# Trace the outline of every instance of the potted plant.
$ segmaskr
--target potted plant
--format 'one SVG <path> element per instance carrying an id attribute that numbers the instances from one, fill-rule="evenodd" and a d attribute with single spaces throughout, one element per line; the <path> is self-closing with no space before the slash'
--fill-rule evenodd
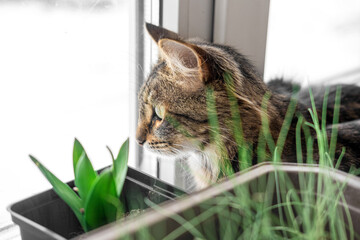
<path id="1" fill-rule="evenodd" d="M 286 238 L 305 239 L 360 239 L 360 179 L 340 171 L 322 167 L 318 165 L 287 163 L 278 164 L 270 163 L 262 163 L 234 176 L 211 187 L 185 197 L 174 202 L 169 202 L 161 206 L 153 205 L 154 211 L 150 211 L 138 217 L 125 222 L 105 226 L 83 237 L 88 240 L 103 239 L 232 239 L 282 239 Z"/>
<path id="2" fill-rule="evenodd" d="M 157 204 L 173 199 L 185 193 L 184 192 L 148 175 L 134 169 L 127 167 L 129 142 L 128 140 L 123 144 L 115 160 L 110 150 L 113 160 L 113 165 L 97 172 L 94 170 L 86 153 L 79 141 L 75 139 L 73 154 L 73 161 L 75 180 L 66 184 L 62 182 L 47 169 L 34 157 L 30 156 L 31 159 L 52 185 L 53 189 L 44 192 L 9 206 L 8 210 L 10 211 L 13 221 L 20 226 L 22 239 L 70 239 L 92 230 L 108 223 L 125 218 L 131 215 L 135 215 L 148 207 L 145 202 L 146 197 Z"/>

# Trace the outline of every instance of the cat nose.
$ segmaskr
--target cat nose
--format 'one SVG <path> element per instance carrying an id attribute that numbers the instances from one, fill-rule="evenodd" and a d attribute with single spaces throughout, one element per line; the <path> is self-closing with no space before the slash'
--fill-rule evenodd
<path id="1" fill-rule="evenodd" d="M 142 128 L 138 128 L 136 134 L 136 139 L 138 143 L 138 144 L 142 146 L 146 141 L 146 130 L 145 132 Z"/>
<path id="2" fill-rule="evenodd" d="M 141 138 L 137 138 L 137 141 L 139 145 L 143 146 L 144 142 L 145 144 L 146 139 Z"/>

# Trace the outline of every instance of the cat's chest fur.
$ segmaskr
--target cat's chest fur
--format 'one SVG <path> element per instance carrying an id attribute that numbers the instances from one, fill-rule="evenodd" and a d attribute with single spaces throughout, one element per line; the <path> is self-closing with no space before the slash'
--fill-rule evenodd
<path id="1" fill-rule="evenodd" d="M 219 159 L 216 147 L 217 146 L 209 145 L 202 152 L 198 151 L 190 153 L 190 155 L 187 160 L 188 169 L 194 182 L 193 186 L 194 190 L 199 190 L 207 187 L 217 181 L 220 170 L 219 165 Z"/>

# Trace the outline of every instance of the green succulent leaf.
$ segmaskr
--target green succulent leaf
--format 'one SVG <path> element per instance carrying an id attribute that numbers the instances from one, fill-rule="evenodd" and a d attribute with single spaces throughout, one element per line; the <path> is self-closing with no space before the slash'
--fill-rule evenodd
<path id="1" fill-rule="evenodd" d="M 74 174 L 76 175 L 77 164 L 80 158 L 84 151 L 86 155 L 86 153 L 85 150 L 79 141 L 75 138 L 74 142 L 73 153 L 73 164 Z"/>
<path id="2" fill-rule="evenodd" d="M 80 197 L 82 198 L 85 203 L 88 194 L 90 190 L 93 183 L 97 177 L 97 173 L 94 170 L 92 165 L 85 152 L 84 150 L 83 152 L 79 159 L 78 159 L 75 171 L 75 184 L 78 189 Z"/>
<path id="3" fill-rule="evenodd" d="M 129 139 L 127 139 L 123 144 L 121 147 L 116 159 L 115 160 L 113 166 L 114 179 L 116 187 L 116 192 L 118 197 L 120 197 L 125 180 L 127 172 L 128 166 L 127 167 L 128 162 L 129 146 Z"/>
<path id="4" fill-rule="evenodd" d="M 85 230 L 86 228 L 83 216 L 80 209 L 83 208 L 83 203 L 82 201 L 74 191 L 66 184 L 61 181 L 46 168 L 35 158 L 33 156 L 29 155 L 31 159 L 47 179 L 53 187 L 54 190 L 58 195 L 72 210 L 83 227 Z"/>
<path id="5" fill-rule="evenodd" d="M 89 192 L 85 205 L 84 211 L 86 224 L 87 224 L 88 230 L 91 230 L 116 220 L 116 218 L 118 211 L 117 207 L 113 203 L 108 200 L 110 199 L 117 198 L 117 195 L 112 171 L 109 169 L 105 169 L 94 182 Z"/>

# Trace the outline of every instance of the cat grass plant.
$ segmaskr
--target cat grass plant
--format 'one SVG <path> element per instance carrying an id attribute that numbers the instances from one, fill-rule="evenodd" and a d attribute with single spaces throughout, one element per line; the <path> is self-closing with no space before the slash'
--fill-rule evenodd
<path id="1" fill-rule="evenodd" d="M 94 169 L 83 147 L 77 139 L 75 138 L 73 152 L 73 164 L 75 179 L 75 187 L 72 189 L 65 183 L 61 181 L 38 161 L 37 159 L 30 155 L 31 159 L 36 165 L 53 187 L 53 189 L 62 200 L 71 208 L 85 232 L 89 231 L 116 220 L 124 216 L 126 209 L 122 191 L 126 176 L 128 167 L 127 167 L 129 147 L 129 140 L 126 140 L 122 145 L 115 160 L 110 150 L 113 162 L 112 166 L 102 171 L 98 174 Z"/>
<path id="2" fill-rule="evenodd" d="M 306 122 L 302 116 L 298 116 L 296 135 L 297 163 L 314 163 L 314 160 L 318 163 L 320 168 L 325 169 L 324 174 L 307 174 L 299 173 L 298 178 L 299 186 L 295 188 L 294 183 L 288 175 L 281 171 L 276 171 L 253 182 L 235 187 L 233 192 L 227 192 L 217 198 L 205 203 L 207 209 L 212 208 L 213 213 L 217 215 L 219 222 L 219 233 L 222 239 L 340 239 L 359 239 L 359 235 L 354 233 L 352 220 L 343 193 L 346 183 L 340 183 L 333 180 L 330 176 L 332 169 L 337 169 L 340 165 L 345 148 L 337 160 L 335 157 L 335 151 L 341 91 L 340 87 L 336 93 L 332 133 L 330 139 L 327 135 L 326 126 L 326 114 L 328 91 L 324 95 L 321 122 L 319 119 L 311 89 L 310 94 L 312 106 L 308 109 L 312 122 Z M 262 145 L 258 146 L 257 152 L 259 161 L 271 161 L 276 165 L 283 161 L 281 154 L 290 124 L 294 117 L 298 91 L 294 90 L 294 94 L 291 100 L 277 142 L 273 139 L 270 133 L 268 120 L 266 112 L 266 105 L 270 95 L 266 94 L 263 101 L 262 130 L 259 137 Z M 241 132 L 240 116 L 233 110 L 234 122 L 234 138 L 238 140 L 240 159 L 240 169 L 245 169 L 252 157 L 247 153 L 248 146 L 244 142 Z M 211 120 L 215 140 L 219 139 L 216 121 Z M 208 239 L 216 239 L 214 234 L 202 234 L 197 237 Z M 210 88 L 208 96 L 208 102 L 215 102 L 215 98 Z M 302 145 L 301 128 L 305 134 L 306 144 Z M 306 155 L 303 156 L 302 146 L 306 146 Z M 222 171 L 227 171 L 232 168 L 226 166 Z M 315 135 L 311 136 L 309 131 L 314 131 Z M 227 81 L 231 81 L 228 76 L 224 76 Z M 209 115 L 210 120 L 217 117 Z M 315 151 L 318 158 L 314 159 Z M 231 102 L 231 94 L 229 98 Z"/>

